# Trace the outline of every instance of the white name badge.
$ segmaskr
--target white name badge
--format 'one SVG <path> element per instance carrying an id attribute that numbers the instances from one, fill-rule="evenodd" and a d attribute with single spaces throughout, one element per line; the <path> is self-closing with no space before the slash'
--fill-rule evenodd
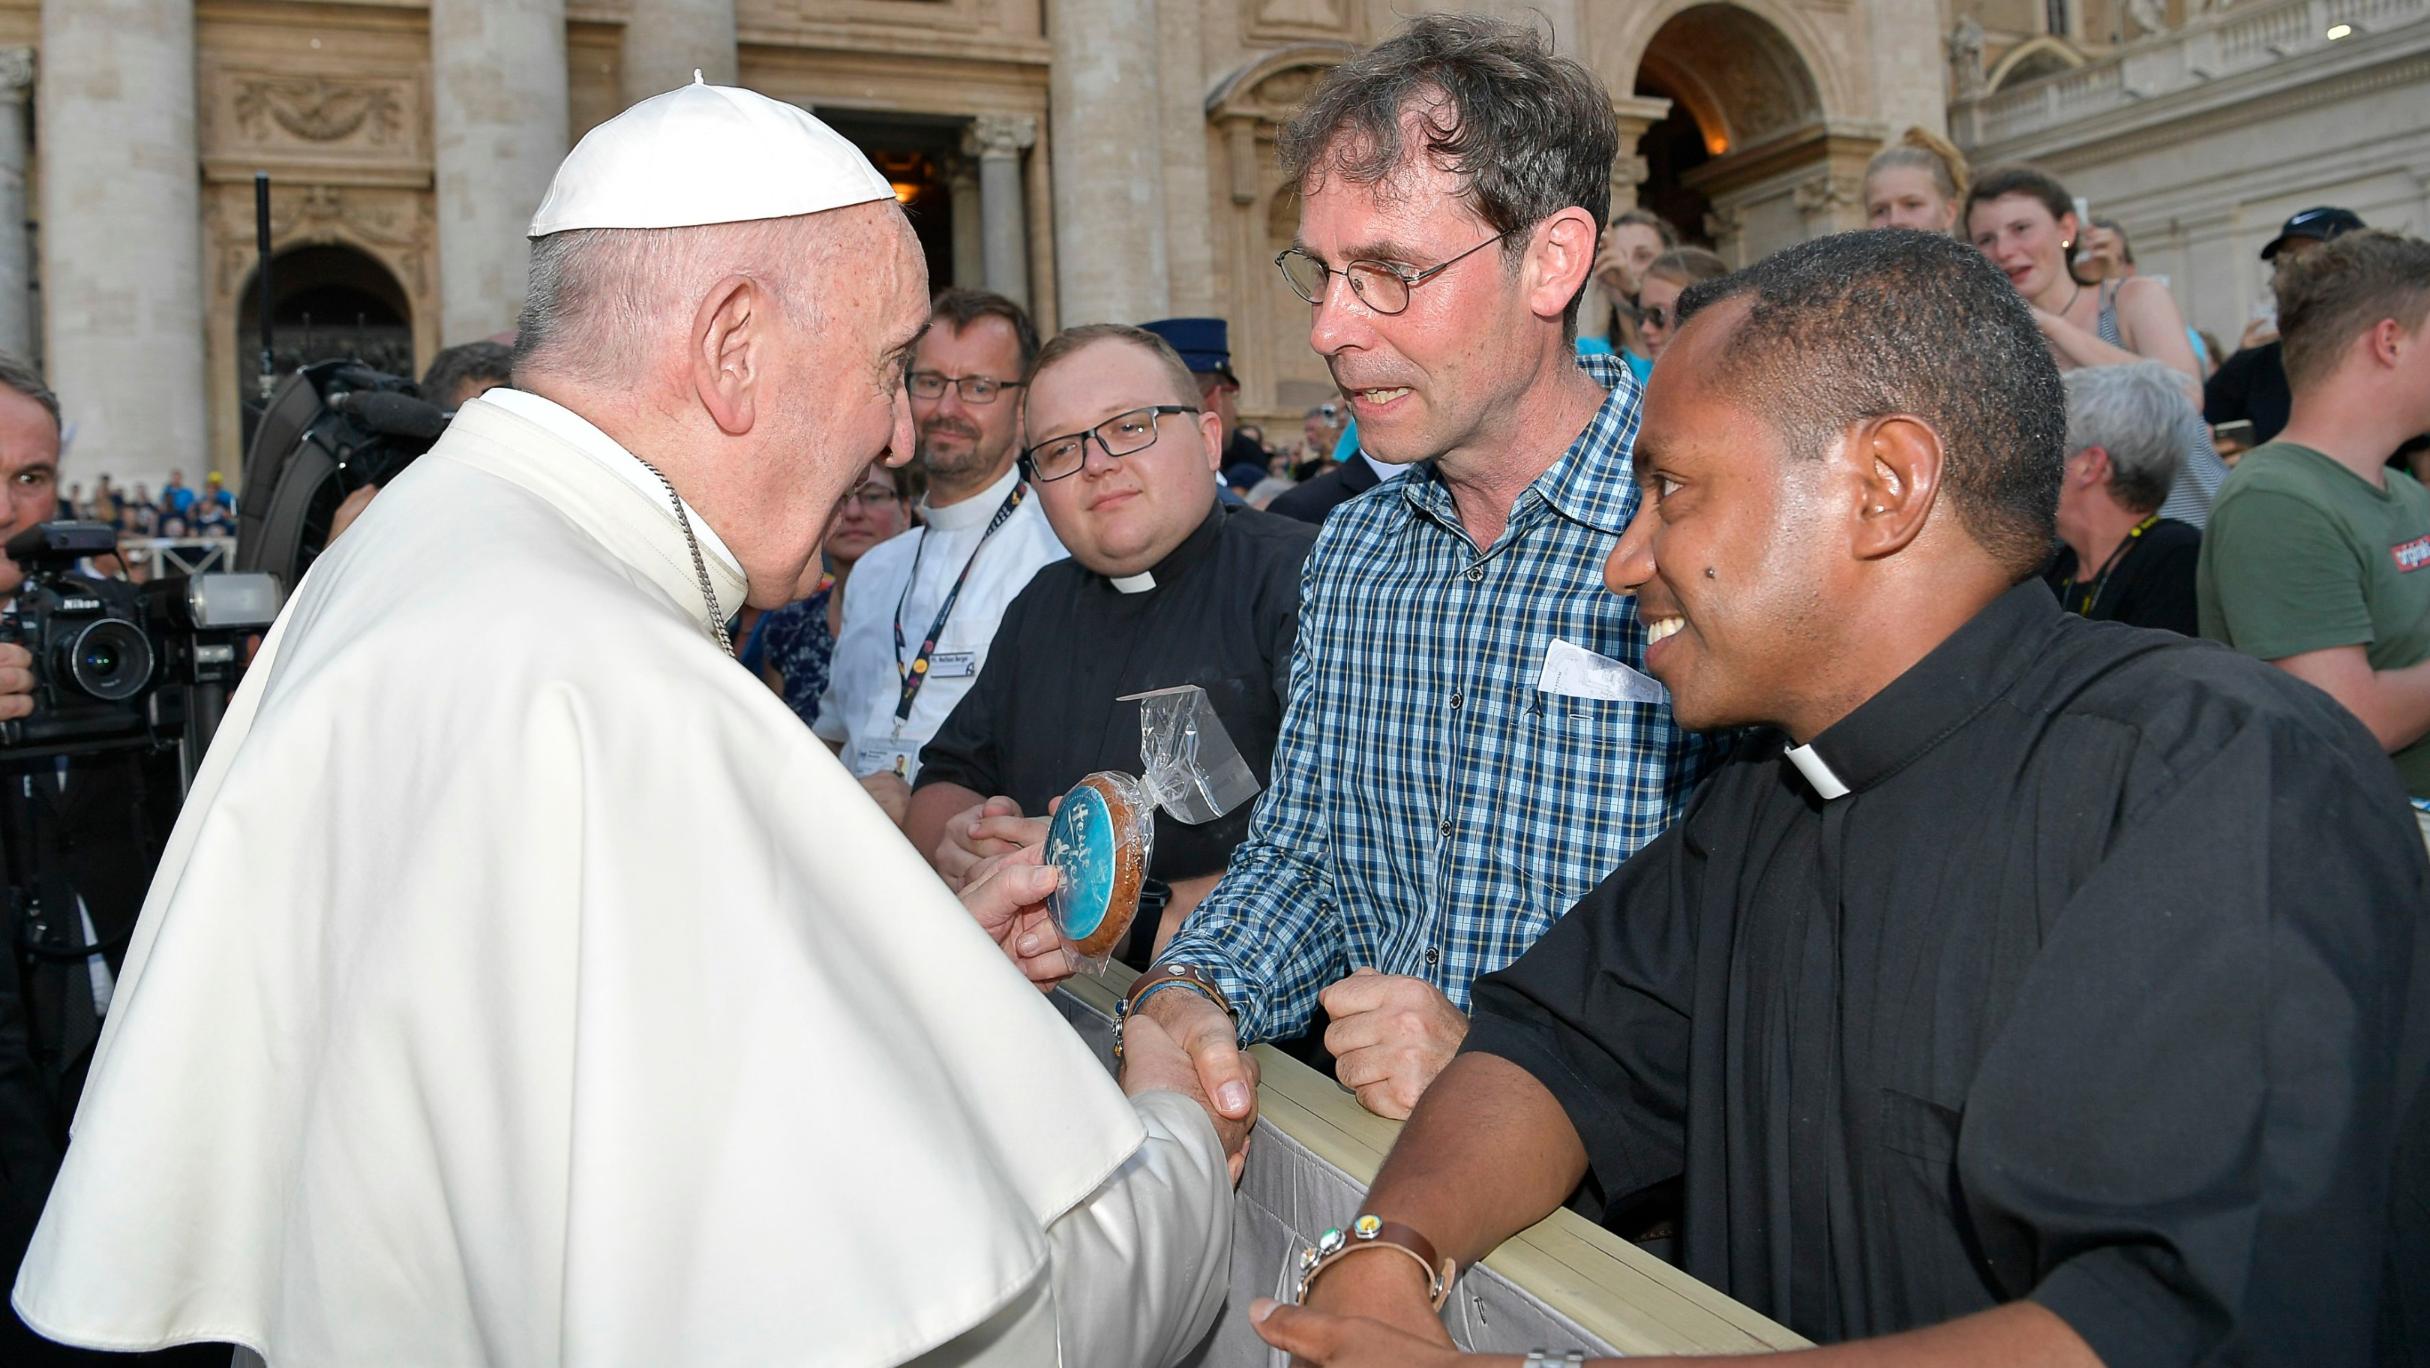
<path id="1" fill-rule="evenodd" d="M 858 745 L 854 750 L 851 768 L 856 778 L 881 773 L 892 773 L 908 779 L 917 772 L 918 747 L 891 741 L 869 741 Z"/>
<path id="2" fill-rule="evenodd" d="M 930 678 L 954 679 L 974 677 L 978 671 L 976 652 L 936 653 L 931 658 L 928 674 Z"/>
<path id="3" fill-rule="evenodd" d="M 1630 666 L 1556 637 L 1548 649 L 1537 686 L 1541 691 L 1562 696 L 1611 701 L 1656 703 L 1664 701 L 1667 693 L 1658 681 Z"/>

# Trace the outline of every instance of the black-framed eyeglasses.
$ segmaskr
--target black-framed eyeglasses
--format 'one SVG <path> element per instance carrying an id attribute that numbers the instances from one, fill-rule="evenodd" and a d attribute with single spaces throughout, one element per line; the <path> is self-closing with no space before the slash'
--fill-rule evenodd
<path id="1" fill-rule="evenodd" d="M 1640 309 L 1640 320 L 1657 328 L 1668 328 L 1675 322 L 1674 309 L 1661 306 L 1650 306 Z"/>
<path id="2" fill-rule="evenodd" d="M 963 402 L 975 405 L 991 404 L 1002 391 L 1021 387 L 1023 382 L 1002 380 L 985 376 L 947 376 L 941 373 L 928 371 L 915 371 L 908 374 L 906 383 L 912 396 L 927 399 L 941 398 L 949 385 L 955 388 Z"/>
<path id="3" fill-rule="evenodd" d="M 1055 481 L 1076 473 L 1085 465 L 1087 443 L 1092 437 L 1109 458 L 1121 458 L 1144 450 L 1159 439 L 1158 419 L 1164 415 L 1201 413 L 1197 406 L 1166 404 L 1139 408 L 1119 413 L 1088 430 L 1048 438 L 1023 451 L 1020 459 L 1028 478 L 1039 483 Z"/>
<path id="4" fill-rule="evenodd" d="M 1399 315 L 1408 307 L 1412 290 L 1469 256 L 1508 238 L 1508 232 L 1497 234 L 1425 270 L 1416 271 L 1374 260 L 1353 260 L 1337 271 L 1298 247 L 1286 249 L 1275 257 L 1276 264 L 1297 295 L 1310 304 L 1322 303 L 1329 275 L 1342 274 L 1362 304 L 1377 315 Z"/>

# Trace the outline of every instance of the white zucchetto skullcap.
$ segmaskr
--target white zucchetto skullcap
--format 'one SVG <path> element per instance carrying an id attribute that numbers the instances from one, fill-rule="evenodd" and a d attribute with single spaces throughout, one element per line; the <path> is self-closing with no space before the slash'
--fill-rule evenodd
<path id="1" fill-rule="evenodd" d="M 641 101 L 587 133 L 561 164 L 528 229 L 531 239 L 576 229 L 659 229 L 790 217 L 894 198 L 890 184 L 856 147 L 805 110 L 741 88 L 708 85 L 697 72 L 689 86 Z"/>

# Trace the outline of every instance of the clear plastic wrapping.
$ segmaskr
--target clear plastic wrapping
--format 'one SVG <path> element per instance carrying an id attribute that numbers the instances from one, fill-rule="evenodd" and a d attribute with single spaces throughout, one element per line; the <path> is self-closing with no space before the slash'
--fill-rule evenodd
<path id="1" fill-rule="evenodd" d="M 1137 701 L 1140 706 L 1142 781 L 1151 799 L 1177 820 L 1196 826 L 1222 817 L 1254 798 L 1261 788 L 1200 686 L 1184 685 L 1125 697 L 1118 701 Z"/>

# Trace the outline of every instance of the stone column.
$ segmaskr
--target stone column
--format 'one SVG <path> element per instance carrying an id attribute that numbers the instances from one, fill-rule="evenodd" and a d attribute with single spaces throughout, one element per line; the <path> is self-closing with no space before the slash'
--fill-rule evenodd
<path id="1" fill-rule="evenodd" d="M 626 106 L 689 83 L 697 69 L 710 84 L 734 85 L 739 77 L 734 0 L 630 0 L 621 53 L 622 90 Z"/>
<path id="2" fill-rule="evenodd" d="M 1656 97 L 1614 96 L 1612 101 L 1618 133 L 1617 150 L 1611 177 L 1611 213 L 1613 217 L 1638 204 L 1638 189 L 1650 175 L 1647 160 L 1638 149 L 1644 134 L 1670 114 L 1671 100 Z"/>
<path id="3" fill-rule="evenodd" d="M 130 483 L 182 465 L 191 470 L 212 465 L 207 439 L 194 5 L 143 0 L 46 0 L 42 13 L 42 80 L 37 90 L 45 166 L 42 179 L 47 375 L 77 432 L 72 459 L 84 483 L 105 472 Z"/>
<path id="4" fill-rule="evenodd" d="M 972 156 L 955 154 L 946 156 L 941 167 L 948 193 L 952 223 L 951 266 L 955 285 L 969 286 L 984 279 L 983 214 L 977 162 Z"/>
<path id="5" fill-rule="evenodd" d="M 1948 132 L 1948 112 L 1953 92 L 1961 99 L 1971 92 L 1951 90 L 1947 77 L 1953 68 L 1950 54 L 1943 47 L 1942 26 L 1947 20 L 1943 0 L 1872 0 L 1863 11 L 1868 31 L 1863 50 L 1870 53 L 1875 103 L 1874 117 L 1880 121 L 1888 138 L 1895 139 L 1908 126 L 1918 126 L 1940 136 Z"/>
<path id="6" fill-rule="evenodd" d="M 514 327 L 524 297 L 528 223 L 569 144 L 565 0 L 430 0 L 441 346 L 478 340 Z"/>
<path id="7" fill-rule="evenodd" d="M 985 287 L 1025 305 L 1029 303 L 1027 227 L 1021 170 L 1021 151 L 1036 143 L 1037 120 L 1026 116 L 990 116 L 978 117 L 965 133 L 964 153 L 977 158 L 982 257 Z"/>
<path id="8" fill-rule="evenodd" d="M 0 48 L 0 351 L 27 360 L 35 355 L 37 339 L 32 309 L 26 180 L 29 151 L 27 112 L 36 69 L 33 49 L 26 47 Z"/>
<path id="9" fill-rule="evenodd" d="M 1051 8 L 1050 103 L 1054 157 L 1060 168 L 1052 187 L 1061 326 L 1150 320 L 1166 316 L 1170 299 L 1161 146 L 1155 113 L 1160 103 L 1157 14 L 1141 0 L 1064 0 Z"/>

